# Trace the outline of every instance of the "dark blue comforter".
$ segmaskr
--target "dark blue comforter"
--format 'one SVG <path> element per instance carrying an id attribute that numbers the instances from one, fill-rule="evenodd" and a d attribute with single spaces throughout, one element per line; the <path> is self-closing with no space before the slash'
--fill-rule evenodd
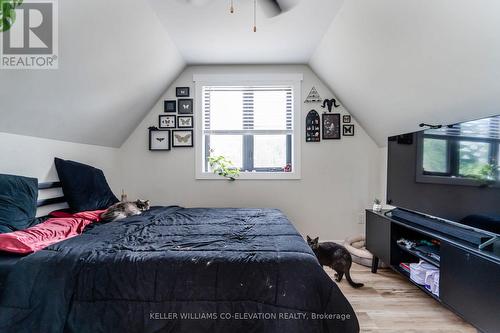
<path id="1" fill-rule="evenodd" d="M 351 306 L 335 284 L 321 268 L 312 252 L 292 225 L 279 210 L 265 209 L 188 209 L 177 207 L 156 207 L 142 215 L 115 222 L 93 226 L 82 235 L 57 244 L 24 258 L 16 263 L 8 275 L 0 299 L 0 332 L 79 332 L 190 332 L 288 332 L 359 332 L 358 322 Z"/>

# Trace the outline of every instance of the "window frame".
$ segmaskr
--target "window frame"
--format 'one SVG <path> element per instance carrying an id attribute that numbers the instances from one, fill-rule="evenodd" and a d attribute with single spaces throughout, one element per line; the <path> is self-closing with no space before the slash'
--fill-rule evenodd
<path id="1" fill-rule="evenodd" d="M 292 113 L 293 121 L 293 133 L 291 141 L 290 151 L 292 166 L 292 172 L 241 172 L 238 179 L 243 180 L 296 180 L 301 179 L 301 146 L 302 134 L 301 127 L 302 101 L 301 97 L 303 76 L 302 74 L 194 74 L 193 77 L 195 92 L 194 110 L 195 116 L 194 131 L 199 139 L 195 143 L 195 178 L 202 180 L 225 180 L 225 178 L 214 174 L 210 172 L 204 172 L 204 167 L 206 162 L 205 153 L 207 148 L 203 136 L 203 86 L 219 85 L 228 86 L 290 85 L 293 90 L 293 109 Z"/>

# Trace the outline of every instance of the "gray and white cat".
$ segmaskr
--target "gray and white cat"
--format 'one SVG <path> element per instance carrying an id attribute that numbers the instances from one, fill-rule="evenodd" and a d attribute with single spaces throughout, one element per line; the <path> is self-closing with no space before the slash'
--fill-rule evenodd
<path id="1" fill-rule="evenodd" d="M 352 263 L 352 257 L 348 250 L 344 246 L 331 242 L 327 242 L 319 243 L 319 237 L 312 239 L 307 235 L 307 243 L 311 248 L 322 266 L 327 266 L 336 271 L 335 276 L 335 281 L 340 282 L 345 273 L 345 275 L 347 280 L 353 288 L 359 288 L 363 286 L 363 284 L 354 282 L 351 278 L 350 274 L 350 270 Z"/>
<path id="2" fill-rule="evenodd" d="M 135 215 L 140 215 L 141 213 L 150 209 L 150 200 L 138 200 L 133 202 L 120 202 L 115 204 L 110 207 L 104 212 L 101 215 L 102 221 L 114 221 L 126 218 L 127 217 Z"/>

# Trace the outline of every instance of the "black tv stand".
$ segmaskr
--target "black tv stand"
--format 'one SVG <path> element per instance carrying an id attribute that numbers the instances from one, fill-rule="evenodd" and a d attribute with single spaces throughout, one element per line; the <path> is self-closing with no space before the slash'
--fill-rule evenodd
<path id="1" fill-rule="evenodd" d="M 480 231 L 468 226 L 460 225 L 450 221 L 447 221 L 433 217 L 399 208 L 398 208 L 385 212 L 384 214 L 395 220 L 417 225 L 430 231 L 440 233 L 459 240 L 479 246 L 484 243 L 490 240 L 495 235 Z"/>
<path id="2" fill-rule="evenodd" d="M 377 212 L 366 210 L 366 247 L 374 256 L 372 263 L 372 272 L 376 274 L 379 260 L 387 264 L 393 269 L 434 299 L 450 309 L 483 332 L 497 332 L 500 327 L 500 318 L 498 314 L 500 310 L 500 256 L 500 242 L 491 235 L 451 224 L 441 227 L 438 221 L 425 221 L 421 223 L 421 216 L 414 220 L 411 215 L 401 214 L 392 215 L 389 211 Z M 413 282 L 406 271 L 400 267 L 400 262 L 407 263 L 417 262 L 422 259 L 440 269 L 439 296 L 434 295 L 424 287 Z M 418 239 L 439 244 L 439 253 L 430 257 L 427 253 L 403 246 L 396 242 L 402 238 L 412 240 Z"/>

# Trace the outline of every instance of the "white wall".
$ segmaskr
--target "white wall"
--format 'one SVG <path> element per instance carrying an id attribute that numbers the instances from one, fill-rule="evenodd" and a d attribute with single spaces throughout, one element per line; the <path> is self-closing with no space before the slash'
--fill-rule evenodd
<path id="1" fill-rule="evenodd" d="M 282 209 L 302 234 L 318 235 L 323 239 L 341 239 L 364 231 L 364 225 L 359 224 L 364 208 L 371 206 L 372 199 L 380 195 L 380 152 L 377 146 L 354 119 L 356 130 L 355 137 L 323 141 L 319 143 L 306 143 L 302 137 L 302 180 L 275 180 L 271 181 L 241 180 L 230 182 L 223 180 L 195 180 L 194 148 L 174 148 L 169 152 L 148 152 L 148 126 L 158 126 L 158 115 L 163 113 L 163 100 L 175 98 L 175 86 L 189 86 L 193 89 L 193 74 L 230 73 L 302 73 L 304 77 L 302 88 L 302 100 L 304 100 L 312 87 L 316 87 L 323 98 L 334 96 L 307 66 L 192 66 L 185 69 L 123 145 L 120 154 L 124 186 L 130 198 L 152 199 L 153 203 L 165 205 L 176 204 L 188 207 L 274 207 Z M 302 104 L 302 119 L 313 106 L 309 104 Z M 313 105 L 318 111 L 322 112 L 318 105 Z M 347 113 L 340 107 L 341 114 Z"/>
<path id="2" fill-rule="evenodd" d="M 39 182 L 52 181 L 58 180 L 57 173 L 54 164 L 54 157 L 73 160 L 94 166 L 103 170 L 110 185 L 116 195 L 120 195 L 120 170 L 118 162 L 118 156 L 119 150 L 115 148 L 72 143 L 47 139 L 3 133 L 0 132 L 0 173 L 18 175 L 38 178 Z"/>

